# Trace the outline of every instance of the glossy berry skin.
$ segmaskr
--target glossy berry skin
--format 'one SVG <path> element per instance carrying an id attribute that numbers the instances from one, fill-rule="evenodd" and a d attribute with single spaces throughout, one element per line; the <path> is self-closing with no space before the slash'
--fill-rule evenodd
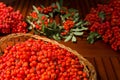
<path id="1" fill-rule="evenodd" d="M 78 57 L 76 56 L 72 53 L 62 48 L 57 45 L 47 42 L 40 40 L 36 40 L 30 39 L 26 41 L 21 43 L 15 44 L 17 45 L 7 47 L 4 51 L 4 53 L 1 57 L 0 55 L 0 80 L 31 80 L 64 80 L 62 79 L 69 80 L 73 79 L 78 80 L 88 80 L 88 78 L 87 73 L 83 71 L 84 67 L 83 64 L 80 63 Z"/>

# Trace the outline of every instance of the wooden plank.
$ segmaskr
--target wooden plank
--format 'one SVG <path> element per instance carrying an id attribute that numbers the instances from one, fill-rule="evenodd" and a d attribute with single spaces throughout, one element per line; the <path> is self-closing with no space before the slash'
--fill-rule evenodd
<path id="1" fill-rule="evenodd" d="M 14 6 L 13 6 L 16 11 L 21 0 L 16 0 Z"/>
<path id="2" fill-rule="evenodd" d="M 90 5 L 90 7 L 95 7 L 96 5 L 94 2 L 94 0 L 88 0 Z"/>
<path id="3" fill-rule="evenodd" d="M 103 60 L 104 66 L 105 64 L 105 69 L 107 73 L 108 79 L 111 80 L 117 80 L 116 76 L 113 69 L 111 62 L 109 57 L 104 57 Z"/>
<path id="4" fill-rule="evenodd" d="M 93 57 L 83 57 L 85 58 L 92 63 L 92 65 L 96 67 L 95 58 Z"/>
<path id="5" fill-rule="evenodd" d="M 37 0 L 30 0 L 29 2 L 28 0 L 28 5 L 29 3 L 27 10 L 26 8 L 27 12 L 26 15 L 29 15 L 31 10 L 32 10 L 32 6 L 35 5 L 35 1 Z"/>
<path id="6" fill-rule="evenodd" d="M 101 57 L 97 57 L 96 59 L 95 57 L 96 66 L 96 70 L 97 68 L 99 80 L 108 80 L 107 74 L 105 69 L 103 61 Z"/>
<path id="7" fill-rule="evenodd" d="M 102 80 L 99 74 L 97 66 L 95 61 L 95 57 L 84 57 L 90 62 L 91 62 L 94 67 L 96 71 L 97 76 L 97 80 Z"/>
<path id="8" fill-rule="evenodd" d="M 87 11 L 86 9 L 86 13 L 89 13 L 90 9 L 89 1 L 88 0 L 84 0 L 86 5 Z"/>
<path id="9" fill-rule="evenodd" d="M 81 6 L 79 9 L 79 6 L 80 4 L 75 0 L 75 2 L 74 2 L 76 5 L 76 9 L 80 11 L 79 12 L 80 18 L 82 15 L 82 11 Z M 78 4 L 79 4 L 78 6 L 77 4 Z"/>
<path id="10" fill-rule="evenodd" d="M 117 57 L 114 57 L 110 58 L 111 62 L 114 72 L 114 73 L 117 77 L 117 80 L 120 80 L 120 63 Z"/>
<path id="11" fill-rule="evenodd" d="M 24 3 L 23 7 L 21 11 L 23 15 L 24 18 L 26 16 L 29 3 L 29 0 L 25 0 Z"/>
<path id="12" fill-rule="evenodd" d="M 118 57 L 118 61 L 120 65 L 120 57 Z"/>
<path id="13" fill-rule="evenodd" d="M 19 9 L 21 13 L 24 5 L 25 0 L 21 0 L 17 8 L 18 11 Z"/>

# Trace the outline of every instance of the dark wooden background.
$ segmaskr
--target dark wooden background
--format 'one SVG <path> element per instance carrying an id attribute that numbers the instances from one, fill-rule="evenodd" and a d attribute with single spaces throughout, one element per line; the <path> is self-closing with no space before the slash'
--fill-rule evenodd
<path id="1" fill-rule="evenodd" d="M 91 45 L 86 41 L 86 37 L 82 38 L 78 38 L 78 42 L 76 43 L 69 42 L 65 43 L 62 41 L 63 42 L 59 42 L 77 51 L 87 59 L 93 64 L 97 72 L 97 74 L 98 80 L 120 80 L 120 52 L 116 52 L 111 49 L 110 45 L 106 44 L 101 40 L 97 41 L 96 43 Z M 63 0 L 64 2 L 64 6 L 67 6 L 69 8 L 73 8 L 78 9 L 80 14 L 81 18 L 84 18 L 87 13 L 89 12 L 91 7 L 96 7 L 98 3 L 102 4 L 107 2 L 109 0 Z M 25 17 L 28 15 L 32 8 L 32 5 L 39 6 L 41 4 L 46 6 L 51 4 L 52 2 L 56 2 L 56 0 L 16 0 L 12 3 L 8 2 L 7 4 L 14 7 L 15 10 L 20 10 L 20 11 L 23 15 Z"/>

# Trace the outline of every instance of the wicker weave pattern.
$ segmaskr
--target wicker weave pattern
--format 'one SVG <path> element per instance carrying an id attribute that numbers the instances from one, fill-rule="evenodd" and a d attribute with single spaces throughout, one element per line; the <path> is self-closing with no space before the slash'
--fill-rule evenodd
<path id="1" fill-rule="evenodd" d="M 80 63 L 84 65 L 84 71 L 87 72 L 88 76 L 89 76 L 89 80 L 97 80 L 96 73 L 95 69 L 91 63 L 83 57 L 81 56 L 83 55 L 81 55 L 77 52 L 74 50 L 73 50 L 70 48 L 58 43 L 59 42 L 57 42 L 53 40 L 51 40 L 47 38 L 38 36 L 39 35 L 34 35 L 27 33 L 29 34 L 20 33 L 16 33 L 18 34 L 11 34 L 2 38 L 1 37 L 0 44 L 0 54 L 2 55 L 4 49 L 9 45 L 15 45 L 16 43 L 23 42 L 30 38 L 36 39 L 40 39 L 44 41 L 49 42 L 53 44 L 59 45 L 60 47 L 65 49 L 69 51 L 75 55 L 79 58 Z"/>

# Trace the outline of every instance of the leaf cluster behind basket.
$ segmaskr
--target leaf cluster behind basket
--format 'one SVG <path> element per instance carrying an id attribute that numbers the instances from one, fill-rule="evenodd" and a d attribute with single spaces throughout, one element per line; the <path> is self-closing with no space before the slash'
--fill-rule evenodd
<path id="1" fill-rule="evenodd" d="M 80 19 L 80 16 L 78 10 L 70 8 L 71 9 L 65 8 L 67 7 L 63 7 L 57 2 L 47 7 L 45 7 L 42 5 L 38 7 L 33 6 L 33 11 L 29 14 L 31 15 L 27 16 L 27 22 L 31 25 L 27 28 L 30 30 L 33 30 L 35 34 L 42 35 L 44 35 L 50 38 L 52 38 L 56 40 L 66 39 L 65 40 L 65 42 L 69 41 L 70 39 L 72 42 L 76 42 L 77 41 L 76 36 L 81 36 L 83 35 L 83 31 L 88 29 L 84 26 L 88 24 L 88 23 Z"/>

